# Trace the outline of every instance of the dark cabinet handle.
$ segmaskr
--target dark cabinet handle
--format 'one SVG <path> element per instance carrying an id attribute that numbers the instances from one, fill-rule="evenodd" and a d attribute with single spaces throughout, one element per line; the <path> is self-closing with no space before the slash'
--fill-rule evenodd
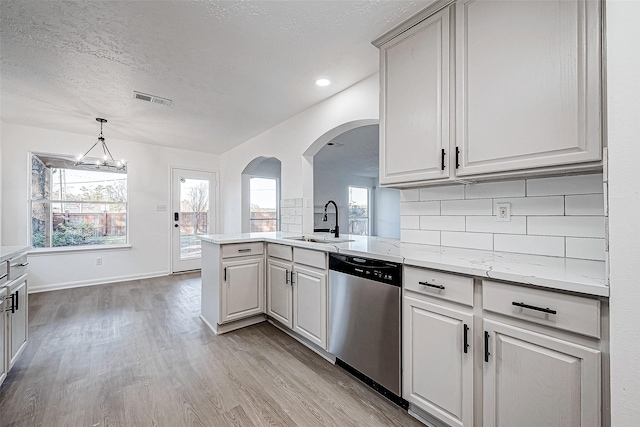
<path id="1" fill-rule="evenodd" d="M 19 309 L 19 291 L 16 291 L 15 294 L 15 310 L 18 311 Z"/>
<path id="2" fill-rule="evenodd" d="M 468 339 L 468 334 L 469 328 L 467 324 L 464 324 L 463 329 L 464 327 L 463 345 L 463 349 L 464 353 L 468 353 L 468 346 L 469 348 Z"/>
<path id="3" fill-rule="evenodd" d="M 459 159 L 460 151 L 458 147 L 456 147 L 456 156 L 455 161 L 456 165 L 456 169 L 458 169 L 460 165 L 459 163 Z"/>
<path id="4" fill-rule="evenodd" d="M 445 288 L 445 286 L 441 285 L 432 284 L 425 282 L 417 282 L 422 285 L 439 289 L 444 290 Z"/>
<path id="5" fill-rule="evenodd" d="M 5 310 L 7 312 L 11 311 L 12 314 L 15 313 L 14 297 L 14 294 L 10 294 L 12 295 L 6 297 L 5 299 L 7 300 L 11 299 L 11 307 Z"/>
<path id="6" fill-rule="evenodd" d="M 25 263 L 17 264 L 13 264 L 9 267 L 13 268 L 18 267 L 23 267 L 28 265 L 30 263 L 26 262 Z"/>
<path id="7" fill-rule="evenodd" d="M 7 277 L 8 275 L 8 273 L 3 274 L 5 275 L 0 276 L 0 280 L 1 280 Z"/>
<path id="8" fill-rule="evenodd" d="M 179 221 L 179 214 L 180 213 L 176 212 L 174 214 L 174 221 Z"/>
<path id="9" fill-rule="evenodd" d="M 445 149 L 442 149 L 441 152 L 441 170 L 444 170 L 445 168 L 445 156 L 446 154 Z"/>
<path id="10" fill-rule="evenodd" d="M 490 356 L 489 347 L 489 340 L 490 336 L 488 332 L 486 331 L 484 331 L 484 361 L 488 363 L 489 361 L 489 354 Z"/>
<path id="11" fill-rule="evenodd" d="M 225 267 L 223 271 L 223 279 L 225 283 L 227 280 L 227 268 Z"/>
<path id="12" fill-rule="evenodd" d="M 557 311 L 549 308 L 543 308 L 525 304 L 526 303 L 520 302 L 512 302 L 512 305 L 533 310 L 551 314 L 557 314 Z"/>
<path id="13" fill-rule="evenodd" d="M 241 253 L 250 252 L 253 250 L 250 248 L 242 248 L 244 249 L 239 249 L 238 252 Z"/>

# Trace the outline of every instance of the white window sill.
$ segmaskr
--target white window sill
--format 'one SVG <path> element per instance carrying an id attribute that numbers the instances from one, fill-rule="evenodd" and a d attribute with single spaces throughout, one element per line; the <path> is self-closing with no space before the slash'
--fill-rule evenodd
<path id="1" fill-rule="evenodd" d="M 42 248 L 33 248 L 28 251 L 28 256 L 33 256 L 68 253 L 87 252 L 97 252 L 117 250 L 128 250 L 132 248 L 132 245 L 128 244 L 121 244 L 117 245 L 95 245 L 64 247 Z"/>

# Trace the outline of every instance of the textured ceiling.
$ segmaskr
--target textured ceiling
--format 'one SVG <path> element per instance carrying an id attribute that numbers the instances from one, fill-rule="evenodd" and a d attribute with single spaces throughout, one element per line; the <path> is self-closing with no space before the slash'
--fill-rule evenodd
<path id="1" fill-rule="evenodd" d="M 378 65 L 377 50 L 369 42 L 433 1 L 47 1 L 1 0 L 0 5 L 0 115 L 4 121 L 96 136 L 99 130 L 94 117 L 108 118 L 104 137 L 221 153 L 376 72 Z M 143 102 L 132 98 L 133 90 L 173 99 L 170 107 Z M 334 84 L 324 88 L 314 86 L 314 80 L 320 76 L 328 76 Z"/>

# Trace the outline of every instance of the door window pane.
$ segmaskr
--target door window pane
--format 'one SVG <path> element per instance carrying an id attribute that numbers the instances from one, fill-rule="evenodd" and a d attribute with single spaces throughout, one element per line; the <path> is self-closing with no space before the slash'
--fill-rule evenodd
<path id="1" fill-rule="evenodd" d="M 277 231 L 278 227 L 277 220 L 278 193 L 277 188 L 277 179 L 271 178 L 250 178 L 250 232 L 268 232 Z"/>
<path id="2" fill-rule="evenodd" d="M 360 235 L 369 235 L 369 188 L 353 187 L 349 187 L 349 234 Z"/>
<path id="3" fill-rule="evenodd" d="M 200 240 L 195 237 L 199 234 L 204 234 L 208 233 L 209 227 L 209 199 L 210 189 L 208 180 L 189 179 L 181 178 L 180 183 L 180 258 L 183 259 L 197 257 L 201 256 L 201 247 Z"/>

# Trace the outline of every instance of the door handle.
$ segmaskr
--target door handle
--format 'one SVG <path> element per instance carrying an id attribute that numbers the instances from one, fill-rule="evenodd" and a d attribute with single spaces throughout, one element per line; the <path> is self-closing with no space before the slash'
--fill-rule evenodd
<path id="1" fill-rule="evenodd" d="M 0 275 L 0 280 L 1 280 L 7 277 L 8 275 L 8 273 L 3 274 L 1 277 Z"/>
<path id="2" fill-rule="evenodd" d="M 5 299 L 7 300 L 11 299 L 11 304 L 10 308 L 9 308 L 4 311 L 8 312 L 11 311 L 12 314 L 15 313 L 14 296 L 14 294 L 10 294 L 12 295 L 6 297 Z"/>
<path id="3" fill-rule="evenodd" d="M 285 270 L 285 284 L 289 284 L 290 281 L 289 276 L 290 274 L 289 270 Z"/>
<path id="4" fill-rule="evenodd" d="M 227 280 L 227 268 L 225 267 L 223 271 L 224 276 L 223 281 L 226 282 Z"/>
<path id="5" fill-rule="evenodd" d="M 174 214 L 174 221 L 179 221 L 179 214 L 180 213 L 176 212 Z"/>
<path id="6" fill-rule="evenodd" d="M 293 270 L 290 274 L 290 284 L 293 286 L 295 284 L 294 279 L 294 273 Z"/>
<path id="7" fill-rule="evenodd" d="M 18 311 L 19 309 L 19 291 L 16 291 L 15 294 L 15 310 Z"/>

